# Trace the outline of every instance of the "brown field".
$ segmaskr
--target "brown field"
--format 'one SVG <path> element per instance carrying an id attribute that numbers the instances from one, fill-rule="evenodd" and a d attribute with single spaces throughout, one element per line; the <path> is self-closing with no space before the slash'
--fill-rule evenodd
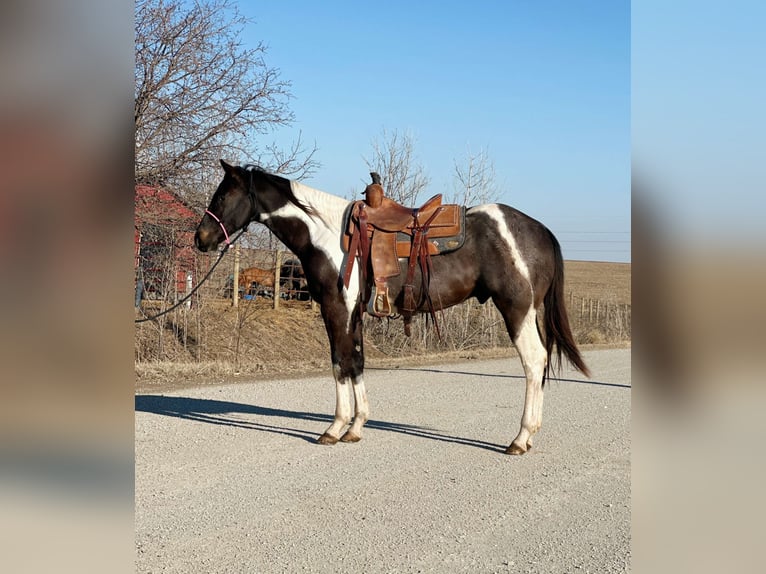
<path id="1" fill-rule="evenodd" d="M 584 261 L 565 261 L 565 292 L 568 296 L 571 291 L 575 296 L 590 299 L 599 299 L 605 301 L 622 304 L 631 304 L 631 263 L 594 262 Z"/>
<path id="2" fill-rule="evenodd" d="M 167 322 L 162 326 L 154 322 L 143 323 L 136 326 L 135 349 L 137 384 L 139 389 L 171 388 L 180 385 L 229 382 L 239 377 L 269 377 L 325 372 L 329 369 L 329 347 L 319 312 L 306 302 L 282 302 L 280 309 L 274 311 L 271 299 L 241 301 L 237 310 L 227 300 L 206 300 L 196 309 L 175 311 L 167 316 Z M 368 319 L 365 341 L 366 356 L 371 366 L 403 361 L 450 360 L 491 356 L 499 350 L 506 354 L 510 343 L 499 315 L 491 304 L 480 306 L 474 301 L 449 309 L 441 321 L 444 340 L 438 341 L 430 327 L 416 320 L 413 324 L 413 338 L 406 339 L 401 321 Z M 565 290 L 573 332 L 579 344 L 626 344 L 630 339 L 631 264 L 567 261 L 565 269 Z M 146 302 L 145 312 L 152 313 L 151 302 Z M 581 300 L 595 301 L 590 309 Z M 595 314 L 595 302 L 599 302 L 600 315 Z"/>

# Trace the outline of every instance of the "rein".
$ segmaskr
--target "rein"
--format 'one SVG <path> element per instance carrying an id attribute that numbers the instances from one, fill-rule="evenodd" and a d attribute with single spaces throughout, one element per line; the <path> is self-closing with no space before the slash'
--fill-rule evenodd
<path id="1" fill-rule="evenodd" d="M 194 294 L 211 275 L 212 273 L 221 261 L 228 250 L 243 234 L 246 230 L 244 227 L 233 240 L 229 241 L 227 236 L 226 246 L 220 251 L 217 260 L 206 274 L 189 293 L 168 309 L 154 315 L 134 320 L 134 323 L 139 323 L 154 320 L 174 310 L 191 298 Z"/>
<path id="2" fill-rule="evenodd" d="M 432 266 L 431 257 L 428 250 L 428 242 L 427 237 L 430 226 L 443 207 L 434 212 L 424 224 L 419 224 L 417 210 L 414 214 L 413 235 L 413 243 L 408 263 L 408 268 L 404 285 L 404 296 L 403 309 L 411 314 L 417 307 L 413 293 L 415 269 L 418 263 L 421 271 L 422 288 L 431 318 L 439 340 L 442 340 L 434 304 L 430 294 L 430 282 L 432 274 Z M 409 325 L 406 325 L 406 331 L 409 331 Z"/>
<path id="3" fill-rule="evenodd" d="M 410 323 L 412 315 L 418 307 L 414 294 L 414 277 L 416 268 L 420 267 L 422 288 L 421 301 L 425 302 L 438 338 L 442 339 L 436 315 L 436 309 L 430 294 L 429 286 L 432 273 L 432 266 L 427 237 L 430 226 L 442 208 L 435 211 L 424 224 L 420 224 L 418 218 L 418 210 L 414 210 L 412 228 L 414 232 L 411 250 L 408 261 L 406 278 L 403 286 L 404 298 L 401 315 L 404 319 L 404 330 L 407 337 L 411 336 Z M 348 288 L 356 259 L 359 258 L 361 275 L 362 289 L 366 288 L 368 276 L 368 262 L 371 258 L 372 236 L 376 231 L 370 229 L 375 227 L 369 224 L 365 200 L 355 202 L 350 215 L 352 224 L 347 263 L 343 276 L 343 285 Z M 364 312 L 367 302 L 362 294 L 360 301 L 360 309 Z"/>
<path id="4" fill-rule="evenodd" d="M 188 300 L 202 285 L 210 276 L 220 262 L 227 251 L 242 235 L 247 229 L 250 222 L 249 220 L 232 241 L 222 221 L 213 213 L 209 209 L 205 209 L 205 213 L 213 218 L 219 225 L 224 233 L 226 246 L 220 252 L 217 260 L 206 274 L 189 293 L 175 304 L 166 310 L 152 316 L 134 320 L 134 323 L 139 323 L 154 320 L 172 311 Z M 255 212 L 255 196 L 252 189 L 253 177 L 250 170 L 250 179 L 248 183 L 248 195 L 251 202 L 252 212 Z M 235 290 L 238 287 L 234 286 Z"/>

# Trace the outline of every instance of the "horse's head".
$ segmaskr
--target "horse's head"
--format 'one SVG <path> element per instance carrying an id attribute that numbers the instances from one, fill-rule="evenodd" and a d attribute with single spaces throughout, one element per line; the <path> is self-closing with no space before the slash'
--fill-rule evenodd
<path id="1" fill-rule="evenodd" d="M 215 250 L 222 241 L 229 243 L 231 235 L 244 228 L 253 220 L 268 224 L 269 216 L 290 203 L 310 216 L 314 211 L 306 206 L 294 195 L 290 180 L 267 172 L 255 166 L 238 167 L 230 165 L 221 159 L 221 164 L 225 173 L 223 178 L 212 198 L 210 204 L 198 226 L 195 236 L 195 245 L 203 252 Z"/>
<path id="2" fill-rule="evenodd" d="M 221 164 L 225 172 L 224 177 L 213 196 L 208 207 L 197 228 L 195 236 L 195 245 L 200 251 L 205 252 L 215 250 L 222 241 L 229 242 L 231 235 L 243 228 L 255 217 L 255 203 L 254 192 L 252 188 L 252 174 L 244 168 L 233 166 L 221 160 Z"/>

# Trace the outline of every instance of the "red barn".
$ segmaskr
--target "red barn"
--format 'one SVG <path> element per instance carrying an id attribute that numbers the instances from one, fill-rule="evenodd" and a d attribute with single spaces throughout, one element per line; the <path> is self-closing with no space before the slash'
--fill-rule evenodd
<path id="1" fill-rule="evenodd" d="M 193 240 L 195 228 L 201 216 L 178 196 L 170 191 L 162 188 L 136 184 L 135 190 L 134 235 L 136 281 L 143 281 L 144 295 L 156 298 L 176 299 L 188 292 L 191 285 L 196 283 L 196 262 Z"/>

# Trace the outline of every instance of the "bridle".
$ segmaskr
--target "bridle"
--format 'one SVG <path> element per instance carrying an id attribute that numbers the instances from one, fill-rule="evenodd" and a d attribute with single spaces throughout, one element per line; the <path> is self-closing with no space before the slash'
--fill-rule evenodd
<path id="1" fill-rule="evenodd" d="M 205 213 L 209 215 L 218 223 L 224 234 L 225 238 L 225 242 L 227 246 L 231 245 L 230 237 L 222 221 L 212 212 L 206 208 Z M 252 190 L 252 180 L 253 182 L 252 170 L 248 170 L 250 176 L 248 184 L 248 191 L 247 189 L 248 196 L 251 202 L 251 213 L 255 213 L 255 195 Z M 249 224 L 252 220 L 252 216 L 243 227 L 241 231 L 246 231 Z"/>
<path id="2" fill-rule="evenodd" d="M 206 208 L 205 213 L 209 215 L 218 223 L 224 234 L 225 238 L 225 242 L 227 246 L 231 244 L 230 238 L 228 233 L 222 221 L 212 212 Z"/>
<path id="3" fill-rule="evenodd" d="M 218 258 L 210 268 L 207 273 L 188 294 L 171 307 L 155 315 L 134 320 L 135 323 L 139 323 L 154 320 L 172 311 L 177 308 L 189 299 L 204 283 L 211 275 L 221 261 L 228 250 L 247 230 L 248 225 L 252 220 L 252 216 L 236 236 L 231 239 L 222 221 L 213 213 L 209 209 L 205 209 L 205 213 L 213 218 L 219 225 L 224 233 L 226 246 L 218 253 Z M 251 201 L 252 214 L 256 212 L 255 205 L 255 196 L 252 190 L 252 171 L 248 187 L 248 195 Z"/>
<path id="4" fill-rule="evenodd" d="M 180 306 L 192 297 L 211 275 L 221 261 L 231 245 L 235 243 L 244 233 L 245 229 L 243 228 L 230 242 L 227 235 L 227 245 L 219 252 L 217 260 L 215 261 L 206 274 L 188 294 L 179 300 L 169 308 L 154 315 L 134 320 L 135 323 L 140 323 L 154 320 L 169 313 Z"/>

